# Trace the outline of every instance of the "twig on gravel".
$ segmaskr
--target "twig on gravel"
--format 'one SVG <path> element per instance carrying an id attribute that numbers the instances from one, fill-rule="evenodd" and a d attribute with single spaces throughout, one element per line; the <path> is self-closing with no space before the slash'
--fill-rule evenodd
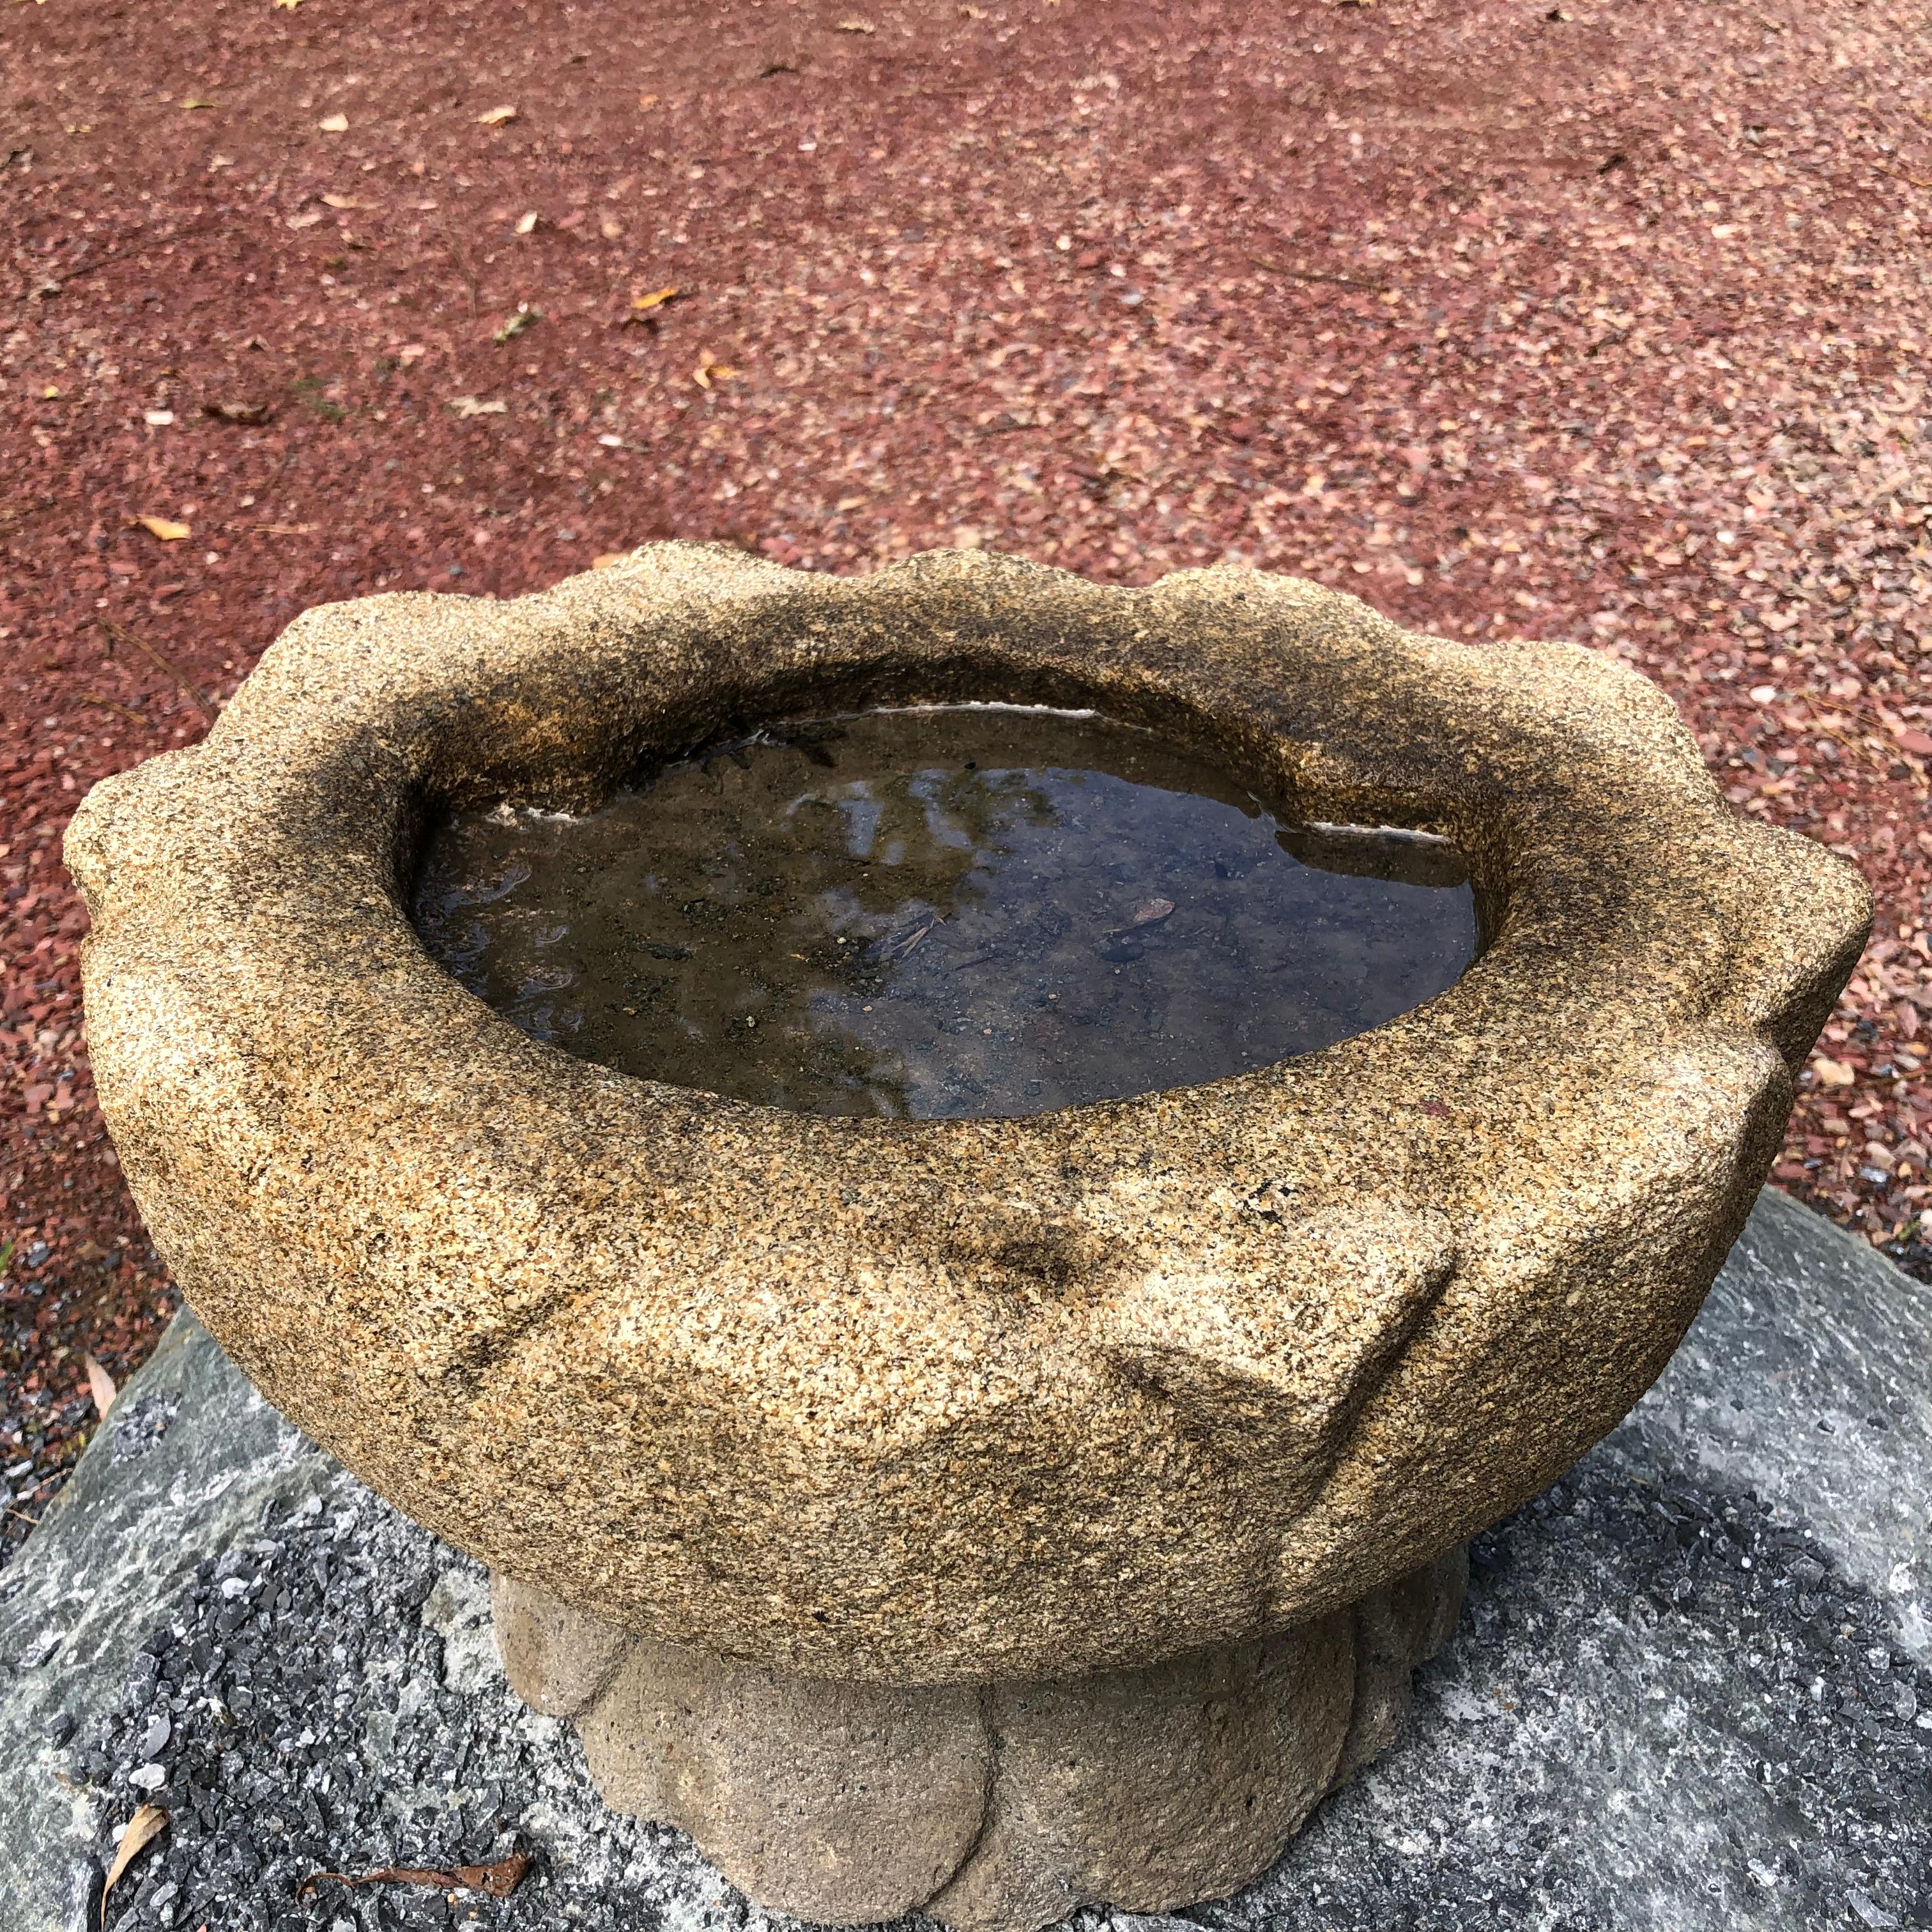
<path id="1" fill-rule="evenodd" d="M 1864 742 L 1863 737 L 1849 735 L 1827 721 L 1834 713 L 1843 718 L 1849 713 L 1849 722 L 1866 724 L 1872 736 L 1880 736 L 1890 729 L 1874 707 L 1854 700 L 1834 700 L 1828 707 L 1811 692 L 1792 694 L 1811 714 L 1811 727 L 1818 734 L 1829 737 L 1880 772 L 1886 772 L 1901 754 L 1898 747 L 1874 748 Z M 1910 782 L 1916 796 L 1924 796 L 1926 788 L 1922 778 Z"/>
<path id="2" fill-rule="evenodd" d="M 97 272 L 106 265 L 108 258 L 104 255 L 85 260 L 70 268 L 54 269 L 46 286 L 50 286 L 57 292 L 75 280 Z"/>
<path id="3" fill-rule="evenodd" d="M 448 223 L 440 224 L 450 256 L 465 282 L 470 319 L 473 322 L 478 314 L 478 284 L 474 269 L 462 244 Z"/>
<path id="4" fill-rule="evenodd" d="M 112 641 L 131 644 L 169 676 L 212 723 L 218 716 L 218 710 L 205 692 L 159 650 L 146 643 L 132 631 L 110 619 L 100 619 L 100 628 Z"/>
<path id="5" fill-rule="evenodd" d="M 507 1898 L 514 1892 L 533 1862 L 530 1854 L 520 1850 L 489 1865 L 461 1865 L 448 1869 L 386 1867 L 359 1876 L 328 1870 L 313 1874 L 296 1888 L 298 1900 L 307 1898 L 323 1880 L 332 1880 L 349 1888 L 396 1882 L 444 1888 L 460 1888 L 498 1898 Z"/>
<path id="6" fill-rule="evenodd" d="M 94 693 L 82 694 L 82 703 L 117 712 L 137 724 L 146 728 L 153 728 L 152 722 L 136 710 L 113 700 Z"/>
<path id="7" fill-rule="evenodd" d="M 1364 280 L 1333 272 L 1308 271 L 1288 267 L 1262 258 L 1251 258 L 1251 265 L 1267 272 L 1305 282 L 1336 284 L 1373 292 L 1380 292 L 1383 284 Z"/>

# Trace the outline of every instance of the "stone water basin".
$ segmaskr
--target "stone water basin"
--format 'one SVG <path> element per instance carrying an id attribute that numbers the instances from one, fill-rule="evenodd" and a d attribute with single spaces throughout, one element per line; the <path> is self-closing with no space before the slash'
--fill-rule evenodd
<path id="1" fill-rule="evenodd" d="M 1598 654 L 1561 644 L 1461 644 L 1401 631 L 1353 599 L 1298 580 L 1220 568 L 1122 590 L 985 554 L 936 554 L 858 580 L 808 576 L 710 546 L 663 544 L 529 598 L 385 596 L 308 613 L 272 647 L 208 739 L 98 787 L 69 831 L 68 857 L 93 914 L 85 988 L 100 1099 L 136 1198 L 199 1314 L 265 1394 L 377 1490 L 493 1568 L 505 1664 L 532 1702 L 574 1720 L 610 1800 L 679 1822 L 754 1898 L 810 1917 L 856 1922 L 925 1904 L 947 1923 L 1020 1930 L 1092 1900 L 1152 1911 L 1228 1891 L 1268 1863 L 1325 1790 L 1394 1735 L 1411 1670 L 1454 1622 L 1462 1541 L 1568 1468 L 1654 1379 L 1696 1310 L 1772 1161 L 1799 1067 L 1863 943 L 1870 907 L 1855 873 L 1819 848 L 1730 812 L 1662 694 Z M 921 984 L 963 908 L 922 884 L 916 950 L 890 908 L 813 882 L 782 916 L 806 969 L 734 1013 L 730 974 L 580 1000 L 596 944 L 538 1022 L 522 975 L 493 1008 L 484 950 L 438 944 L 434 888 L 466 826 L 602 815 L 694 752 L 760 743 L 795 722 L 968 704 L 1093 713 L 1157 757 L 1189 758 L 1330 864 L 1385 826 L 1468 880 L 1465 949 L 1363 1012 L 1261 987 L 1249 947 L 1181 1054 L 1167 1027 L 1193 980 L 1141 970 L 1182 937 L 1184 892 L 1119 877 L 1075 936 L 1000 929 L 1014 964 L 999 1022 Z M 1072 1055 L 1024 1002 L 1093 982 L 1096 966 L 1135 977 Z M 663 1053 L 674 1032 L 776 1015 L 775 1040 L 736 1063 Z M 871 958 L 838 968 L 838 920 Z M 625 1028 L 670 1018 L 656 1048 Z"/>

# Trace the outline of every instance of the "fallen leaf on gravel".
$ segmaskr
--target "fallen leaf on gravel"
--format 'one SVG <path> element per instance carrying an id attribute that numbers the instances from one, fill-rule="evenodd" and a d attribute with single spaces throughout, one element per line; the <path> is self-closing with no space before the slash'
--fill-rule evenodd
<path id="1" fill-rule="evenodd" d="M 118 1394 L 117 1386 L 110 1374 L 92 1353 L 84 1356 L 84 1365 L 90 1394 L 100 1419 L 105 1420 Z"/>
<path id="2" fill-rule="evenodd" d="M 514 121 L 518 118 L 518 110 L 514 106 L 505 105 L 494 108 L 477 117 L 478 124 L 487 127 L 500 125 Z"/>
<path id="3" fill-rule="evenodd" d="M 193 534 L 192 525 L 151 514 L 138 514 L 132 520 L 163 542 L 174 542 L 186 538 Z"/>
<path id="4" fill-rule="evenodd" d="M 1856 1070 L 1848 1064 L 1835 1060 L 1821 1054 L 1814 1056 L 1812 1064 L 1820 1084 L 1827 1087 L 1850 1087 L 1856 1082 Z"/>
<path id="5" fill-rule="evenodd" d="M 323 1880 L 332 1880 L 350 1888 L 388 1882 L 400 1882 L 446 1889 L 460 1888 L 497 1898 L 506 1898 L 514 1892 L 533 1862 L 530 1855 L 520 1851 L 490 1865 L 459 1865 L 452 1868 L 382 1868 L 357 1876 L 334 1871 L 316 1872 L 296 1887 L 296 1898 L 304 1899 Z"/>
<path id="6" fill-rule="evenodd" d="M 836 32 L 869 35 L 876 32 L 875 26 L 871 22 L 854 16 L 842 20 L 836 23 Z"/>
<path id="7" fill-rule="evenodd" d="M 693 380 L 699 387 L 708 390 L 712 387 L 713 378 L 730 378 L 738 373 L 734 368 L 716 362 L 707 351 L 701 352 L 699 362 L 693 374 Z"/>
<path id="8" fill-rule="evenodd" d="M 171 1822 L 170 1814 L 157 1804 L 144 1804 L 136 1810 L 125 1828 L 115 1856 L 106 1874 L 103 1887 L 100 1922 L 104 1928 L 106 1922 L 107 1897 L 139 1852 Z"/>
<path id="9" fill-rule="evenodd" d="M 499 1899 L 510 1896 L 533 1863 L 530 1855 L 519 1850 L 503 1859 L 488 1865 L 462 1865 L 453 1868 L 458 1884 Z"/>
<path id="10" fill-rule="evenodd" d="M 508 343 L 534 326 L 541 319 L 541 311 L 524 306 L 508 318 L 502 326 L 494 333 L 493 340 L 500 344 Z"/>
<path id="11" fill-rule="evenodd" d="M 303 230 L 316 225 L 325 218 L 322 210 L 314 209 L 287 218 L 286 225 L 293 230 Z"/>
<path id="12" fill-rule="evenodd" d="M 452 400 L 446 405 L 460 418 L 466 418 L 486 414 L 507 412 L 507 403 L 500 398 L 483 401 L 473 396 L 462 396 Z"/>
<path id="13" fill-rule="evenodd" d="M 267 404 L 224 400 L 203 403 L 202 411 L 205 415 L 228 423 L 258 427 L 268 421 L 272 412 Z"/>
<path id="14" fill-rule="evenodd" d="M 339 112 L 325 118 L 316 124 L 320 131 L 336 133 L 347 131 L 350 124 L 345 114 Z"/>
<path id="15" fill-rule="evenodd" d="M 1169 898 L 1155 897 L 1142 902 L 1136 906 L 1132 917 L 1132 923 L 1137 927 L 1162 922 L 1172 914 L 1175 909 L 1175 903 Z"/>
<path id="16" fill-rule="evenodd" d="M 536 211 L 530 211 L 520 216 L 514 224 L 514 232 L 519 236 L 526 236 L 532 232 L 538 225 L 540 217 Z"/>
<path id="17" fill-rule="evenodd" d="M 642 110 L 647 111 L 654 108 L 658 104 L 660 97 L 654 94 L 644 93 L 640 95 L 638 101 L 639 108 Z"/>
<path id="18" fill-rule="evenodd" d="M 184 100 L 181 105 L 183 111 L 188 112 L 213 109 L 218 104 L 212 100 L 196 98 Z"/>
<path id="19" fill-rule="evenodd" d="M 352 210 L 366 208 L 367 204 L 350 197 L 326 193 L 320 197 L 325 205 L 330 208 L 339 210 Z"/>
<path id="20" fill-rule="evenodd" d="M 677 286 L 667 286 L 643 294 L 634 294 L 631 299 L 631 308 L 634 315 L 643 314 L 663 306 L 679 296 L 680 291 Z"/>
<path id="21" fill-rule="evenodd" d="M 302 0 L 273 0 L 273 9 L 285 8 L 289 10 L 294 10 L 302 3 Z"/>
<path id="22" fill-rule="evenodd" d="M 144 422 L 150 426 L 158 427 L 172 426 L 176 418 L 172 410 L 157 410 L 144 412 Z"/>

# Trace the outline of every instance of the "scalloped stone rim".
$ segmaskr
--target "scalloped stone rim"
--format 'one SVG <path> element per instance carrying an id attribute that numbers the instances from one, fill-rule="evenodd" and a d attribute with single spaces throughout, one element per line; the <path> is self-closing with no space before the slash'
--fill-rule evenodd
<path id="1" fill-rule="evenodd" d="M 933 553 L 860 580 L 792 572 L 724 547 L 668 543 L 521 599 L 386 596 L 310 611 L 273 645 L 208 739 L 97 786 L 69 828 L 66 853 L 93 918 L 83 979 L 100 1099 L 135 1196 L 199 1314 L 261 1390 L 376 1489 L 491 1568 L 641 1634 L 799 1673 L 909 1684 L 1054 1677 L 1144 1666 L 1305 1622 L 1418 1569 L 1546 1484 L 1623 1414 L 1676 1346 L 1769 1168 L 1800 1065 L 1864 944 L 1870 901 L 1853 869 L 1808 842 L 1731 813 L 1661 693 L 1597 654 L 1560 644 L 1462 644 L 1403 632 L 1352 598 L 1297 580 L 1220 568 L 1120 590 L 985 553 Z M 526 1039 L 429 961 L 404 913 L 410 856 L 425 814 L 491 795 L 581 808 L 636 766 L 740 725 L 837 704 L 970 698 L 1089 705 L 1204 751 L 1294 818 L 1408 825 L 1455 839 L 1485 908 L 1486 949 L 1454 988 L 1396 1022 L 1322 1052 L 1207 1084 L 1025 1119 L 911 1123 L 816 1119 L 626 1078 Z"/>

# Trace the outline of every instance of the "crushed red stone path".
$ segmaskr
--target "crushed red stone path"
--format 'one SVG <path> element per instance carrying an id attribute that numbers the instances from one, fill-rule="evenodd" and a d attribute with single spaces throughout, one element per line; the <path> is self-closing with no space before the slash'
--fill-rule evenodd
<path id="1" fill-rule="evenodd" d="M 1876 940 L 1807 1075 L 1778 1179 L 1924 1273 L 1932 1004 L 1928 311 L 1932 194 L 1932 22 L 1906 3 L 1638 7 L 1630 0 L 1386 0 L 1378 6 L 1024 1 L 632 8 L 214 0 L 182 10 L 18 7 L 8 17 L 0 512 L 4 1026 L 0 1232 L 16 1243 L 0 1301 L 0 1434 L 13 1537 L 44 1507 L 88 1426 L 82 1352 L 124 1373 L 154 1339 L 172 1293 L 116 1176 L 90 1091 L 74 960 L 84 922 L 58 859 L 72 806 L 102 774 L 197 736 L 277 630 L 309 604 L 392 588 L 521 592 L 648 537 L 724 536 L 808 568 L 856 572 L 933 544 L 988 544 L 1126 582 L 1223 560 L 1306 574 L 1451 636 L 1579 638 L 1640 668 L 1670 690 L 1738 807 L 1820 838 L 1864 867 L 1881 908 Z"/>

